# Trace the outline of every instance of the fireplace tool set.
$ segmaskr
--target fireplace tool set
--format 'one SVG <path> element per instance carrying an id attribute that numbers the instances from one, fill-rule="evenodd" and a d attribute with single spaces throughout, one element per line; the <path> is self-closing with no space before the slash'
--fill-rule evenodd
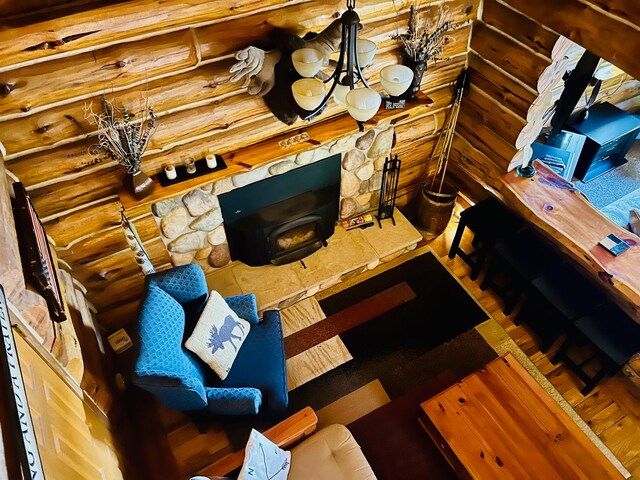
<path id="1" fill-rule="evenodd" d="M 381 221 L 390 218 L 395 227 L 394 211 L 396 200 L 401 164 L 397 155 L 393 156 L 392 151 L 396 144 L 396 135 L 394 131 L 390 155 L 385 160 L 383 171 L 378 209 L 376 216 L 379 227 L 382 228 Z"/>
<path id="2" fill-rule="evenodd" d="M 382 220 L 390 218 L 395 227 L 394 212 L 401 165 L 401 162 L 396 154 L 393 158 L 389 157 L 385 159 L 378 210 L 376 217 L 379 227 L 382 228 L 381 223 Z M 394 135 L 394 144 L 395 142 L 395 133 Z"/>

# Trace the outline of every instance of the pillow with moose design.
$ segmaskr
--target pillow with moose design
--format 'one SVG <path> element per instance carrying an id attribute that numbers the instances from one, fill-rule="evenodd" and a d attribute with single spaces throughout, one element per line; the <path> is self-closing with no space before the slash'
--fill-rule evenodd
<path id="1" fill-rule="evenodd" d="M 217 291 L 211 291 L 209 298 L 203 310 L 191 335 L 185 343 L 185 347 L 193 352 L 212 368 L 217 375 L 223 380 L 227 377 L 240 348 L 249 332 L 250 326 L 249 322 L 237 316 Z"/>

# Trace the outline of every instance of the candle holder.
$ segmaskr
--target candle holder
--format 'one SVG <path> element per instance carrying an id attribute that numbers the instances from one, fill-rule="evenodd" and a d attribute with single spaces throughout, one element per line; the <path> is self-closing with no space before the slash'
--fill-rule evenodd
<path id="1" fill-rule="evenodd" d="M 209 174 L 228 168 L 225 162 L 220 155 L 215 155 L 216 159 L 216 168 L 208 168 L 206 158 L 202 158 L 196 161 L 194 165 L 196 173 L 188 174 L 186 165 L 179 165 L 174 167 L 176 178 L 172 179 L 168 177 L 166 170 L 158 175 L 161 185 L 164 187 Z"/>
<path id="2" fill-rule="evenodd" d="M 175 168 L 173 165 L 169 165 L 164 168 L 165 176 L 166 174 L 167 179 L 172 180 L 176 179 L 177 177 L 177 173 Z"/>
<path id="3" fill-rule="evenodd" d="M 216 155 L 212 154 L 209 154 L 205 157 L 207 168 L 211 169 L 215 169 L 217 165 L 217 160 Z"/>
<path id="4" fill-rule="evenodd" d="M 186 172 L 189 174 L 195 174 L 197 170 L 195 159 L 191 157 L 188 157 L 185 163 Z"/>

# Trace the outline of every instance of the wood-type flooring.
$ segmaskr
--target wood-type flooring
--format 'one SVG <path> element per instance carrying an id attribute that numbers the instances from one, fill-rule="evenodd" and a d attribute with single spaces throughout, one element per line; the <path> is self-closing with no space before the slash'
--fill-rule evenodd
<path id="1" fill-rule="evenodd" d="M 579 392 L 583 385 L 563 364 L 553 365 L 550 361 L 560 343 L 545 354 L 540 352 L 536 337 L 526 325 L 516 326 L 513 322 L 517 311 L 508 316 L 503 315 L 501 301 L 491 290 L 481 291 L 479 281 L 470 280 L 470 267 L 458 257 L 452 260 L 446 257 L 457 227 L 458 218 L 457 214 L 466 203 L 462 200 L 456 210 L 456 214 L 444 234 L 429 242 L 430 246 L 461 281 L 467 289 L 502 327 L 562 395 L 577 413 L 629 471 L 634 479 L 640 479 L 640 393 L 632 383 L 621 373 L 605 379 L 585 397 Z M 466 233 L 461 244 L 465 250 L 470 249 L 471 235 Z"/>
<path id="2" fill-rule="evenodd" d="M 540 353 L 535 335 L 525 325 L 517 326 L 513 324 L 514 314 L 506 316 L 502 313 L 500 300 L 491 290 L 482 292 L 478 282 L 469 279 L 470 269 L 459 257 L 448 259 L 447 254 L 457 227 L 459 211 L 468 205 L 463 198 L 456 209 L 456 213 L 444 234 L 434 239 L 425 241 L 462 283 L 467 290 L 503 328 L 604 443 L 632 474 L 634 478 L 640 478 L 640 392 L 636 392 L 632 383 L 621 374 L 606 379 L 585 397 L 580 393 L 581 383 L 562 365 L 553 365 L 550 361 L 557 345 L 546 354 Z M 166 450 L 162 461 L 156 460 L 154 467 L 160 471 L 177 470 L 183 478 L 209 463 L 231 452 L 230 444 L 222 428 L 212 424 L 206 434 L 199 434 L 195 426 L 180 413 L 159 408 L 159 420 L 167 438 L 158 443 L 159 450 Z M 376 382 L 371 383 L 318 412 L 321 423 L 326 424 L 337 422 L 348 423 L 389 401 L 387 395 Z M 465 248 L 470 248 L 471 236 L 465 233 L 461 245 Z M 355 278 L 345 282 L 352 285 L 364 279 Z M 288 333 L 293 333 L 301 327 L 292 327 Z"/>

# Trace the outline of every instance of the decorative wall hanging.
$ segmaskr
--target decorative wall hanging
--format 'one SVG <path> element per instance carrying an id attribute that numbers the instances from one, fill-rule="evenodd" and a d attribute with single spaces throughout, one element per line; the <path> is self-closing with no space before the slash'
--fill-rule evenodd
<path id="1" fill-rule="evenodd" d="M 128 245 L 134 254 L 136 262 L 140 267 L 145 276 L 156 272 L 145 249 L 135 227 L 127 218 L 122 209 L 121 214 L 121 224 Z"/>
<path id="2" fill-rule="evenodd" d="M 46 300 L 50 316 L 53 321 L 60 322 L 67 320 L 67 316 L 56 268 L 56 264 L 50 248 L 45 230 L 24 185 L 20 182 L 14 182 L 13 187 L 15 197 L 12 201 L 14 216 L 21 254 L 26 270 L 29 274 L 29 281 Z"/>
<path id="3" fill-rule="evenodd" d="M 155 186 L 152 180 L 141 169 L 141 158 L 146 148 L 151 136 L 155 131 L 157 124 L 157 119 L 152 108 L 145 102 L 145 107 L 141 109 L 141 119 L 137 117 L 124 107 L 116 107 L 115 100 L 109 101 L 103 96 L 101 102 L 102 113 L 94 113 L 89 104 L 86 116 L 98 126 L 98 137 L 99 143 L 90 147 L 90 154 L 97 156 L 105 155 L 127 169 L 127 174 L 123 181 L 124 186 L 133 194 L 136 199 L 141 199 L 151 194 Z"/>
<path id="4" fill-rule="evenodd" d="M 264 97 L 266 104 L 278 119 L 289 125 L 295 122 L 298 117 L 310 121 L 322 113 L 331 98 L 341 105 L 346 105 L 348 112 L 358 123 L 360 130 L 364 132 L 363 123 L 373 117 L 378 110 L 382 100 L 381 95 L 369 86 L 361 70 L 372 63 L 377 48 L 374 42 L 358 37 L 358 31 L 361 27 L 359 17 L 355 9 L 355 0 L 347 0 L 347 10 L 319 34 L 308 34 L 304 39 L 281 29 L 274 29 L 269 35 L 270 46 L 266 51 L 252 45 L 236 53 L 237 63 L 231 67 L 231 81 L 243 80 L 249 94 Z M 408 89 L 414 75 L 410 69 L 398 65 L 385 67 L 381 73 L 381 85 L 391 95 L 384 104 L 388 108 L 399 108 L 405 105 L 398 97 Z M 329 56 L 338 52 L 338 62 L 329 62 Z M 321 69 L 329 65 L 333 70 L 329 75 Z"/>

